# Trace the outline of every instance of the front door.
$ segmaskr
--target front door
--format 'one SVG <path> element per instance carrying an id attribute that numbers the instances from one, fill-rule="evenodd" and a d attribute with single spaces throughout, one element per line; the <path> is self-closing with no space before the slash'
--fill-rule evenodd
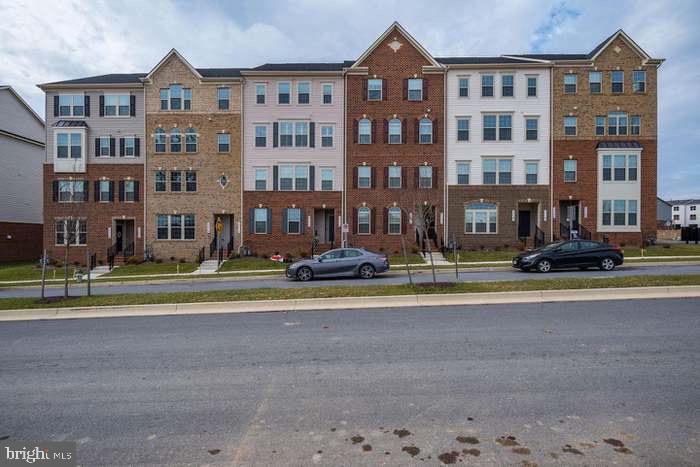
<path id="1" fill-rule="evenodd" d="M 117 221 L 115 230 L 116 240 L 116 252 L 118 253 L 123 251 L 124 241 L 124 225 L 122 221 Z"/>
<path id="2" fill-rule="evenodd" d="M 334 220 L 335 216 L 334 214 L 334 210 L 326 210 L 326 219 L 325 223 L 326 231 L 326 238 L 328 243 L 332 245 L 335 243 L 335 237 Z"/>
<path id="3" fill-rule="evenodd" d="M 530 237 L 531 233 L 531 214 L 529 210 L 519 210 L 518 219 L 518 238 L 525 238 Z"/>

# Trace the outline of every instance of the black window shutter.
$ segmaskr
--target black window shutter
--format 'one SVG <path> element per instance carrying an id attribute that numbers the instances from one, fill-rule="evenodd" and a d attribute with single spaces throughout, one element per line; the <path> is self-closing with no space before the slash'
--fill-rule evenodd
<path id="1" fill-rule="evenodd" d="M 407 167 L 403 166 L 402 168 L 401 166 L 401 188 L 407 188 L 408 186 L 407 173 Z"/>
<path id="2" fill-rule="evenodd" d="M 438 185 L 438 168 L 436 167 L 432 167 L 432 188 L 436 188 Z"/>
<path id="3" fill-rule="evenodd" d="M 383 140 L 386 145 L 389 141 L 389 122 L 386 118 L 383 121 Z"/>
<path id="4" fill-rule="evenodd" d="M 114 157 L 116 154 L 116 143 L 115 138 L 110 137 L 110 157 Z"/>
<path id="5" fill-rule="evenodd" d="M 309 168 L 309 191 L 314 191 L 315 189 L 315 166 L 311 165 Z"/>
<path id="6" fill-rule="evenodd" d="M 359 123 L 357 119 L 354 119 L 353 124 L 353 141 L 356 145 L 358 142 L 358 129 Z"/>
<path id="7" fill-rule="evenodd" d="M 371 187 L 372 189 L 376 188 L 376 169 L 375 167 L 371 167 L 370 169 L 371 177 Z"/>
<path id="8" fill-rule="evenodd" d="M 415 143 L 419 143 L 419 120 L 417 119 L 415 119 L 414 130 L 414 135 Z"/>
<path id="9" fill-rule="evenodd" d="M 406 218 L 408 217 L 404 211 L 405 210 L 401 210 L 401 234 L 405 234 L 407 233 L 406 222 Z"/>
<path id="10" fill-rule="evenodd" d="M 278 186 L 278 169 L 279 169 L 277 165 L 276 165 L 274 166 L 273 167 L 273 191 L 277 191 L 279 187 Z"/>
<path id="11" fill-rule="evenodd" d="M 274 122 L 273 125 L 273 147 L 278 147 L 278 138 L 279 126 L 278 122 Z"/>
<path id="12" fill-rule="evenodd" d="M 371 208 L 371 233 L 374 234 L 376 233 L 376 208 Z"/>
<path id="13" fill-rule="evenodd" d="M 139 186 L 140 184 L 138 180 L 134 181 L 134 200 L 135 202 L 139 202 Z"/>
<path id="14" fill-rule="evenodd" d="M 358 181 L 358 167 L 353 167 L 353 181 L 352 186 L 355 188 L 359 188 Z"/>
<path id="15" fill-rule="evenodd" d="M 352 230 L 355 234 L 359 233 L 358 228 L 358 210 L 357 208 L 353 208 L 352 221 Z"/>
<path id="16" fill-rule="evenodd" d="M 83 184 L 83 191 L 85 195 L 85 201 L 89 201 L 89 180 L 88 182 L 87 180 L 82 182 Z"/>
<path id="17" fill-rule="evenodd" d="M 100 181 L 98 180 L 96 181 L 94 181 L 94 201 L 96 202 L 100 200 Z"/>
<path id="18" fill-rule="evenodd" d="M 387 81 L 386 79 L 382 79 L 382 100 L 386 101 L 387 99 L 388 101 L 387 90 Z"/>
<path id="19" fill-rule="evenodd" d="M 407 100 L 408 98 L 408 79 L 404 79 L 403 82 L 403 100 Z"/>
<path id="20" fill-rule="evenodd" d="M 135 157 L 140 157 L 140 138 L 135 138 L 134 145 L 134 153 Z"/>
<path id="21" fill-rule="evenodd" d="M 136 96 L 134 95 L 130 95 L 130 116 L 134 117 L 135 115 L 136 117 Z"/>
<path id="22" fill-rule="evenodd" d="M 95 157 L 99 157 L 100 155 L 100 138 L 95 138 Z"/>
<path id="23" fill-rule="evenodd" d="M 252 234 L 254 233 L 254 214 L 255 210 L 254 208 L 250 208 L 249 211 L 249 233 Z"/>
<path id="24" fill-rule="evenodd" d="M 437 117 L 432 123 L 432 131 L 433 133 L 432 138 L 433 144 L 437 144 L 438 142 L 439 128 Z"/>
<path id="25" fill-rule="evenodd" d="M 388 180 L 389 176 L 388 175 L 389 171 L 389 167 L 384 167 L 383 170 L 383 188 L 388 188 Z"/>
<path id="26" fill-rule="evenodd" d="M 58 201 L 59 183 L 56 179 L 52 182 L 53 196 L 53 201 L 56 202 Z"/>
<path id="27" fill-rule="evenodd" d="M 53 109 L 54 117 L 58 117 L 59 115 L 59 96 L 57 95 L 56 94 L 53 98 Z"/>
<path id="28" fill-rule="evenodd" d="M 309 146 L 313 148 L 314 146 L 315 148 L 315 122 L 310 122 L 309 125 Z"/>
<path id="29" fill-rule="evenodd" d="M 415 167 L 414 170 L 414 184 L 415 188 L 418 188 L 419 186 L 419 167 Z"/>
<path id="30" fill-rule="evenodd" d="M 401 122 L 401 141 L 404 145 L 407 141 L 407 119 L 402 119 Z"/>
<path id="31" fill-rule="evenodd" d="M 120 157 L 124 157 L 125 153 L 125 142 L 124 138 L 119 138 L 119 155 Z"/>
<path id="32" fill-rule="evenodd" d="M 363 79 L 363 84 L 362 99 L 366 101 L 368 97 L 368 79 Z"/>
<path id="33" fill-rule="evenodd" d="M 287 224 L 288 216 L 288 208 L 284 208 L 283 210 L 282 208 L 282 233 L 287 234 L 288 232 Z"/>
<path id="34" fill-rule="evenodd" d="M 109 181 L 109 201 L 112 202 L 114 201 L 114 181 Z"/>
<path id="35" fill-rule="evenodd" d="M 270 234 L 272 233 L 272 210 L 271 208 L 267 208 L 267 233 Z"/>
<path id="36" fill-rule="evenodd" d="M 376 135 L 376 119 L 375 119 L 371 121 L 371 143 L 374 144 L 377 142 Z"/>
<path id="37" fill-rule="evenodd" d="M 119 201 L 122 202 L 124 201 L 125 190 L 125 186 L 124 181 L 119 181 Z"/>
<path id="38" fill-rule="evenodd" d="M 85 95 L 84 98 L 84 113 L 86 117 L 90 117 L 90 97 L 89 95 Z"/>
<path id="39" fill-rule="evenodd" d="M 300 210 L 300 220 L 301 218 L 300 227 L 300 233 L 303 234 L 305 233 L 305 226 L 306 222 L 304 210 L 302 207 Z"/>
<path id="40" fill-rule="evenodd" d="M 383 232 L 384 234 L 388 234 L 388 210 L 385 206 L 385 208 L 383 208 Z"/>
<path id="41" fill-rule="evenodd" d="M 100 95 L 99 98 L 99 116 L 102 117 L 104 116 L 104 112 L 105 102 L 104 95 Z"/>
<path id="42" fill-rule="evenodd" d="M 423 100 L 427 100 L 428 98 L 428 87 L 429 89 L 428 83 L 428 79 L 424 78 L 423 78 L 422 82 L 423 86 L 423 97 L 422 95 Z"/>

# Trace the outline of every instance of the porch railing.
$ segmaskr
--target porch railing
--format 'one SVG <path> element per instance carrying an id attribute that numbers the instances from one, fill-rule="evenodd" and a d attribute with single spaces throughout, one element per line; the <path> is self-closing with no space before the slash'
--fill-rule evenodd
<path id="1" fill-rule="evenodd" d="M 212 241 L 209 246 L 209 257 L 213 256 L 214 252 L 216 251 L 217 245 L 217 240 L 219 240 L 215 237 Z"/>
<path id="2" fill-rule="evenodd" d="M 568 225 L 564 224 L 565 223 L 560 223 L 560 227 L 559 236 L 561 240 L 569 240 L 571 236 L 571 230 Z"/>
<path id="3" fill-rule="evenodd" d="M 579 222 L 578 229 L 578 235 L 580 239 L 587 240 L 591 240 L 592 237 L 591 232 L 582 225 Z"/>
<path id="4" fill-rule="evenodd" d="M 205 247 L 201 247 L 198 254 L 198 258 L 200 265 L 205 259 Z"/>
<path id="5" fill-rule="evenodd" d="M 537 226 L 535 226 L 534 244 L 535 248 L 538 248 L 545 245 L 545 235 L 543 230 L 542 230 Z"/>
<path id="6" fill-rule="evenodd" d="M 234 239 L 232 236 L 226 246 L 226 257 L 229 257 L 231 254 L 233 250 L 234 246 Z"/>
<path id="7" fill-rule="evenodd" d="M 131 242 L 127 244 L 125 248 L 123 248 L 123 256 L 125 260 L 134 255 L 134 244 L 135 243 Z"/>
<path id="8" fill-rule="evenodd" d="M 118 245 L 114 244 L 108 248 L 107 251 L 107 262 L 110 270 L 114 269 L 114 261 L 116 254 L 117 246 Z"/>

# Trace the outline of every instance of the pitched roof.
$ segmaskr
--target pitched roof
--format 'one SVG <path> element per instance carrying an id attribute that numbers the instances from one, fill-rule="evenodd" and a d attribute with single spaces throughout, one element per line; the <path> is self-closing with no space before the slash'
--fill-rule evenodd
<path id="1" fill-rule="evenodd" d="M 396 21 L 394 21 L 360 57 L 354 62 L 351 67 L 354 68 L 358 67 L 373 50 L 381 44 L 384 39 L 395 29 L 408 40 L 423 57 L 433 66 L 439 67 L 440 65 L 430 53 L 417 41 Z"/>
<path id="2" fill-rule="evenodd" d="M 8 90 L 25 108 L 29 110 L 32 115 L 40 122 L 42 126 L 45 126 L 45 122 L 39 115 L 21 96 L 18 92 L 14 90 L 12 86 L 8 85 L 0 85 L 0 90 Z"/>
<path id="3" fill-rule="evenodd" d="M 224 78 L 241 77 L 241 71 L 248 70 L 245 68 L 199 68 L 195 69 L 205 78 Z"/>
<path id="4" fill-rule="evenodd" d="M 637 141 L 600 141 L 597 145 L 597 149 L 640 149 L 642 148 L 641 144 Z"/>
<path id="5" fill-rule="evenodd" d="M 61 81 L 42 84 L 41 86 L 48 86 L 59 85 L 74 84 L 78 85 L 83 84 L 141 84 L 141 78 L 145 77 L 146 73 L 123 73 L 119 74 L 107 74 Z"/>
<path id="6" fill-rule="evenodd" d="M 584 60 L 588 58 L 588 54 L 518 54 L 516 55 L 511 55 L 514 57 L 520 57 L 532 59 L 547 60 Z"/>
<path id="7" fill-rule="evenodd" d="M 670 200 L 666 202 L 670 204 L 673 205 L 681 205 L 696 204 L 700 204 L 700 198 L 696 198 L 694 199 L 690 199 Z"/>
<path id="8" fill-rule="evenodd" d="M 346 61 L 342 62 L 322 63 L 267 63 L 245 71 L 271 71 L 294 72 L 330 71 L 342 71 L 343 69 L 352 65 L 355 61 Z"/>
<path id="9" fill-rule="evenodd" d="M 501 56 L 494 56 L 492 57 L 435 57 L 436 61 L 446 65 L 455 64 L 507 64 L 526 63 L 530 63 L 530 61 L 523 59 Z"/>

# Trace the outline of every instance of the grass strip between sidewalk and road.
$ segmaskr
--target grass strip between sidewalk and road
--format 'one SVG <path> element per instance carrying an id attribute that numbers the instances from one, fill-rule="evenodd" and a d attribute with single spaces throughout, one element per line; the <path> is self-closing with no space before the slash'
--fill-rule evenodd
<path id="1" fill-rule="evenodd" d="M 352 287 L 342 286 L 324 286 L 287 289 L 265 288 L 192 292 L 104 295 L 63 299 L 53 299 L 46 303 L 41 303 L 37 298 L 10 298 L 0 299 L 0 310 L 76 307 L 88 307 L 154 304 L 273 300 L 316 298 L 353 297 L 432 294 L 502 292 L 605 288 L 645 287 L 666 286 L 700 285 L 700 274 L 693 275 L 639 276 L 600 278 L 539 279 L 516 281 L 482 282 L 466 282 L 436 286 L 385 285 Z"/>

